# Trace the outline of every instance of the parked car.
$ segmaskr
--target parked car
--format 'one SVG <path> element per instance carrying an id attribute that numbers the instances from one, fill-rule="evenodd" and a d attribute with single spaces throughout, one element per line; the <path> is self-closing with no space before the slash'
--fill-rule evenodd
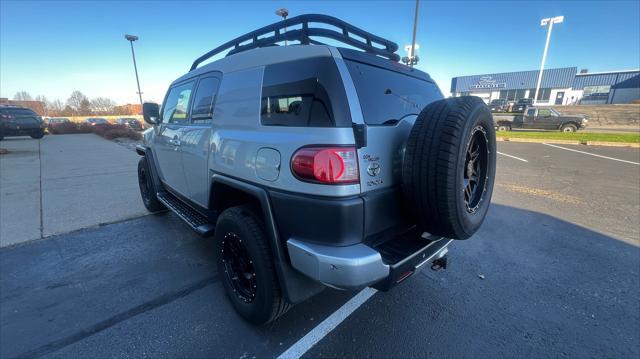
<path id="1" fill-rule="evenodd" d="M 121 125 L 123 125 L 132 129 L 140 131 L 144 129 L 144 128 L 141 122 L 135 118 L 119 118 L 116 120 L 116 124 Z"/>
<path id="2" fill-rule="evenodd" d="M 199 234 L 213 237 L 215 260 L 228 298 L 241 316 L 254 323 L 271 322 L 291 307 L 326 288 L 355 289 L 370 286 L 387 291 L 425 267 L 446 268 L 448 247 L 452 240 L 470 238 L 483 223 L 491 201 L 496 165 L 496 145 L 492 114 L 481 98 L 468 96 L 445 99 L 434 80 L 425 72 L 400 64 L 397 44 L 327 15 L 303 15 L 269 25 L 230 41 L 196 59 L 190 70 L 170 85 L 161 111 L 158 104 L 143 103 L 144 120 L 155 128 L 144 133 L 143 143 L 135 149 L 139 153 L 138 176 L 142 201 L 151 213 L 169 208 Z M 351 45 L 351 49 L 322 44 L 322 37 Z M 295 46 L 273 46 L 285 38 L 302 42 Z M 225 50 L 227 56 L 203 66 L 198 65 Z M 317 27 L 317 23 L 338 27 L 341 31 Z"/>
<path id="3" fill-rule="evenodd" d="M 508 110 L 508 103 L 506 99 L 495 99 L 490 102 L 489 107 L 491 111 L 492 112 L 507 112 Z"/>
<path id="4" fill-rule="evenodd" d="M 562 115 L 552 108 L 542 107 L 527 107 L 523 115 L 495 115 L 494 118 L 498 131 L 509 131 L 514 128 L 521 129 L 560 130 L 563 132 L 575 132 L 579 129 L 587 127 L 588 121 L 584 115 Z"/>
<path id="5" fill-rule="evenodd" d="M 4 139 L 4 137 L 13 136 L 19 136 L 28 135 L 35 139 L 43 138 L 45 125 L 41 117 L 32 110 L 27 108 L 23 108 L 18 106 L 6 105 L 0 105 L 0 140 Z"/>
<path id="6" fill-rule="evenodd" d="M 520 113 L 524 112 L 527 107 L 532 106 L 533 106 L 533 99 L 527 98 L 522 98 L 517 101 L 512 107 L 510 111 L 516 113 Z"/>
<path id="7" fill-rule="evenodd" d="M 71 122 L 69 118 L 61 117 L 51 117 L 46 121 L 48 125 L 64 123 L 68 123 Z"/>
<path id="8" fill-rule="evenodd" d="M 109 123 L 109 121 L 104 118 L 87 118 L 84 122 L 91 126 L 100 125 L 108 125 Z"/>

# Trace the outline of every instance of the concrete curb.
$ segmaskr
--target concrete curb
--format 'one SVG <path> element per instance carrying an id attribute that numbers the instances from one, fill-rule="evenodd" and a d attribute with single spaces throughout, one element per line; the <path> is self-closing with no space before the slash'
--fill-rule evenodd
<path id="1" fill-rule="evenodd" d="M 497 137 L 495 140 L 505 142 L 514 142 L 537 143 L 564 144 L 575 145 L 587 145 L 598 146 L 621 147 L 640 148 L 640 143 L 611 142 L 599 141 L 588 141 L 568 140 L 546 139 L 517 138 L 501 137 Z"/>

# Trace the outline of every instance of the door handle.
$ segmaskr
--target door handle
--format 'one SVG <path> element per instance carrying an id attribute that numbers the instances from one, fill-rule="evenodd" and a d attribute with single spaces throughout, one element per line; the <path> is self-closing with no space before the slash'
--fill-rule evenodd
<path id="1" fill-rule="evenodd" d="M 181 145 L 181 141 L 180 140 L 176 138 L 177 139 L 170 139 L 168 142 L 172 145 L 177 147 Z"/>

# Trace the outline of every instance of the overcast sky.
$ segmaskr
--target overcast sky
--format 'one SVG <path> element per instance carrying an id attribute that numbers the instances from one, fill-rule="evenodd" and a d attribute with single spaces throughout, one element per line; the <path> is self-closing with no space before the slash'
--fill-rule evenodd
<path id="1" fill-rule="evenodd" d="M 141 2 L 90 1 L 82 2 L 38 2 L 1 0 L 0 5 L 0 96 L 12 98 L 17 91 L 25 90 L 33 96 L 40 95 L 65 101 L 73 90 L 79 90 L 91 97 L 110 97 L 120 104 L 138 102 L 129 44 L 122 35 L 130 33 L 141 37 L 135 45 L 144 100 L 161 101 L 169 83 L 187 71 L 193 60 L 222 42 L 278 20 L 273 11 L 281 7 L 289 8 L 291 16 L 307 13 L 321 13 L 335 16 L 402 45 L 410 44 L 415 1 L 349 1 L 173 2 L 169 1 Z M 430 74 L 438 83 L 444 93 L 448 95 L 452 76 L 536 69 L 540 64 L 546 32 L 539 24 L 541 18 L 564 14 L 565 22 L 554 27 L 546 68 L 575 66 L 592 72 L 640 68 L 640 2 L 636 1 L 539 1 L 455 2 L 421 1 L 417 40 L 420 45 L 420 68 Z"/>

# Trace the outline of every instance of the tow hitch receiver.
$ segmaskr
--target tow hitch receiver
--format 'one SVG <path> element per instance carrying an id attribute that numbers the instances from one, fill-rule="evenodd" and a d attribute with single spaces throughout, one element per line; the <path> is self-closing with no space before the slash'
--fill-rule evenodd
<path id="1" fill-rule="evenodd" d="M 445 255 L 433 261 L 431 267 L 432 270 L 435 271 L 443 270 L 447 268 L 447 258 L 446 253 Z"/>

